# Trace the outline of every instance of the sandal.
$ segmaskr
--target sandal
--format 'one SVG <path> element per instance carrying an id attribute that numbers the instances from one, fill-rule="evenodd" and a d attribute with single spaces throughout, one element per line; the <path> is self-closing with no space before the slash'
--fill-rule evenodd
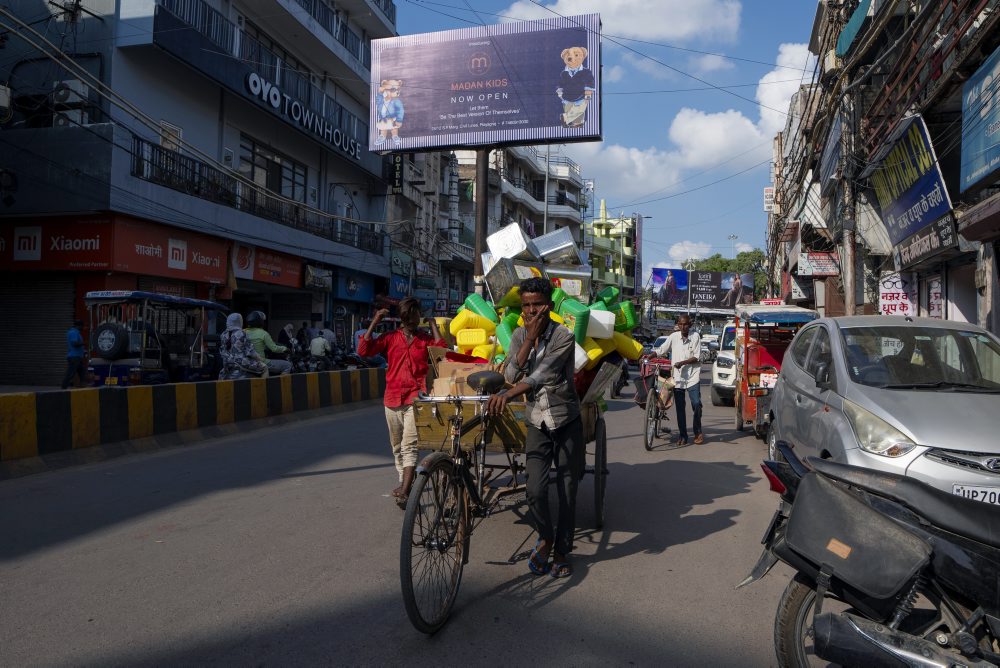
<path id="1" fill-rule="evenodd" d="M 565 557 L 556 557 L 551 565 L 550 572 L 553 578 L 563 578 L 571 576 L 573 573 L 573 567 Z"/>
<path id="2" fill-rule="evenodd" d="M 548 555 L 542 556 L 539 550 L 542 543 L 540 538 L 528 557 L 528 566 L 531 573 L 539 576 L 549 574 L 551 567 L 548 561 Z"/>

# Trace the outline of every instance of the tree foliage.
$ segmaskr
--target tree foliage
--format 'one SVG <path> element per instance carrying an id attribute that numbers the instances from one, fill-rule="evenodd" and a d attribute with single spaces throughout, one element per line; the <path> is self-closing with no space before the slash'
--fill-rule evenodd
<path id="1" fill-rule="evenodd" d="M 731 258 L 724 258 L 721 254 L 717 253 L 707 258 L 693 261 L 693 269 L 703 271 L 726 272 L 736 272 L 742 274 L 754 274 L 754 300 L 756 301 L 766 294 L 766 285 L 767 277 L 764 270 L 765 262 L 765 256 L 763 251 L 759 249 L 754 249 L 750 251 L 740 252 L 735 259 Z"/>

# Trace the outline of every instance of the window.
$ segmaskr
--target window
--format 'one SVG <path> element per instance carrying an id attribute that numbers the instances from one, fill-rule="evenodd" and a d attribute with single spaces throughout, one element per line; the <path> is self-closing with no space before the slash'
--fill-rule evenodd
<path id="1" fill-rule="evenodd" d="M 164 149 L 177 152 L 181 152 L 182 128 L 161 120 L 160 123 L 160 146 Z"/>
<path id="2" fill-rule="evenodd" d="M 811 342 L 819 328 L 817 327 L 810 327 L 801 331 L 794 341 L 791 348 L 791 355 L 794 362 L 801 368 L 805 369 L 807 356 Z"/>
<path id="3" fill-rule="evenodd" d="M 310 81 L 312 74 L 301 62 L 250 21 L 246 21 L 241 42 L 241 58 L 259 73 L 282 88 L 285 93 L 305 103 L 309 103 L 312 87 Z"/>
<path id="4" fill-rule="evenodd" d="M 806 372 L 813 377 L 817 377 L 820 367 L 825 365 L 829 369 L 832 362 L 832 358 L 830 337 L 826 329 L 822 327 L 815 327 L 816 333 L 814 337 L 815 341 L 813 345 Z"/>
<path id="5" fill-rule="evenodd" d="M 304 202 L 306 194 L 307 170 L 306 166 L 284 155 L 246 135 L 241 133 L 239 170 L 242 175 L 261 186 L 294 201 Z"/>

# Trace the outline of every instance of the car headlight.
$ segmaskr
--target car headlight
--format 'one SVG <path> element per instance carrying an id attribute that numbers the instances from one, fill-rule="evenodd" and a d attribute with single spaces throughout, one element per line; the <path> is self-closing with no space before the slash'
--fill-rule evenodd
<path id="1" fill-rule="evenodd" d="M 850 422 L 860 446 L 864 450 L 871 453 L 892 458 L 903 456 L 916 447 L 912 441 L 897 429 L 865 409 L 845 399 L 843 409 L 845 414 Z"/>
<path id="2" fill-rule="evenodd" d="M 716 358 L 716 364 L 720 367 L 718 368 L 723 368 L 727 369 L 733 367 L 735 363 L 735 359 L 723 358 Z"/>

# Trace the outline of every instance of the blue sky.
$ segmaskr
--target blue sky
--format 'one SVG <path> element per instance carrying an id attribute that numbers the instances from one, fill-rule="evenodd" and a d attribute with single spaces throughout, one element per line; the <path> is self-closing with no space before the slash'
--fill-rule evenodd
<path id="1" fill-rule="evenodd" d="M 647 277 L 651 266 L 677 266 L 686 257 L 706 257 L 717 252 L 731 257 L 735 233 L 737 251 L 764 247 L 766 215 L 763 211 L 763 188 L 769 184 L 771 139 L 784 125 L 789 97 L 812 75 L 813 63 L 805 49 L 817 4 L 809 0 L 540 0 L 497 1 L 489 0 L 397 0 L 397 29 L 401 35 L 452 29 L 511 19 L 531 19 L 591 13 L 601 13 L 603 28 L 603 142 L 565 145 L 561 150 L 581 164 L 584 177 L 594 179 L 596 199 L 606 199 L 610 214 L 639 212 L 647 217 L 643 238 L 643 264 Z"/>

